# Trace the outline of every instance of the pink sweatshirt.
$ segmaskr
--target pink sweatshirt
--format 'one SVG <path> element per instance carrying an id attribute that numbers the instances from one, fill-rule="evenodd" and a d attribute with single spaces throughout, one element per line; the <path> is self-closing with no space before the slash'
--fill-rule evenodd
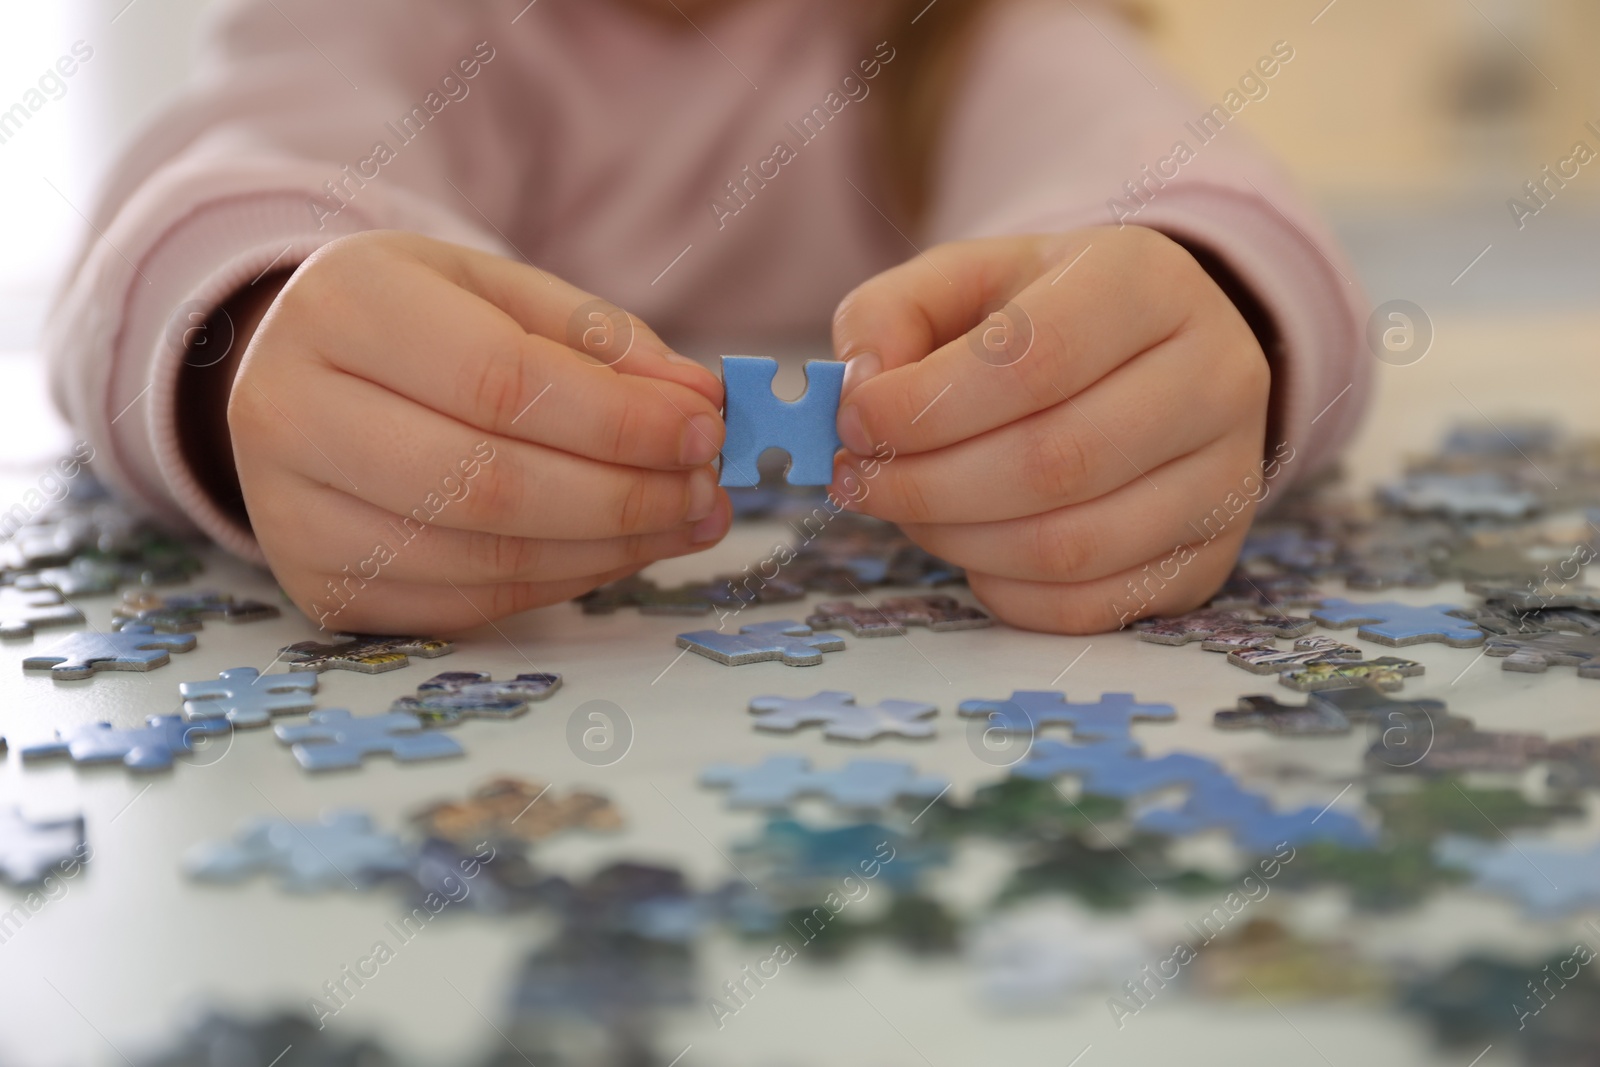
<path id="1" fill-rule="evenodd" d="M 1369 362 L 1361 350 L 1361 299 L 1333 240 L 1235 124 L 1238 111 L 1269 106 L 1273 81 L 1296 77 L 1292 47 L 1263 40 L 1260 65 L 1211 108 L 1170 84 L 1136 38 L 1090 6 L 1038 0 L 999 4 L 976 32 L 970 77 L 948 116 L 924 230 L 902 235 L 879 210 L 889 199 L 872 175 L 870 118 L 859 105 L 898 53 L 892 30 L 874 34 L 867 23 L 877 5 L 859 0 L 755 0 L 675 23 L 614 0 L 454 3 L 443 0 L 234 0 L 216 21 L 197 80 L 129 149 L 111 175 L 48 331 L 57 401 L 95 447 L 100 476 L 171 523 L 197 527 L 237 554 L 262 560 L 252 535 L 207 499 L 179 452 L 175 398 L 187 313 L 212 308 L 270 268 L 291 267 L 328 240 L 369 228 L 403 229 L 528 260 L 639 315 L 674 345 L 693 354 L 714 341 L 742 351 L 825 338 L 835 303 L 857 283 L 939 241 L 1123 223 L 1149 226 L 1218 255 L 1265 305 L 1282 339 L 1274 360 L 1277 428 L 1297 452 L 1284 480 L 1313 471 L 1351 434 L 1368 394 Z"/>

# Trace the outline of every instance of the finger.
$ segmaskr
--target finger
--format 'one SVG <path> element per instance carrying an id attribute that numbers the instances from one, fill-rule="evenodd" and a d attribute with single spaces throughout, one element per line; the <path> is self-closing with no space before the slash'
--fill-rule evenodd
<path id="1" fill-rule="evenodd" d="M 1176 338 L 1111 373 L 1082 393 L 1008 425 L 931 452 L 897 454 L 893 461 L 875 465 L 876 476 L 867 480 L 848 451 L 837 457 L 833 492 L 842 500 L 845 479 L 853 475 L 872 486 L 862 508 L 877 517 L 901 523 L 965 523 L 1020 518 L 1095 499 L 1134 480 L 1165 488 L 1173 477 L 1155 470 L 1228 436 L 1240 438 L 1246 464 L 1258 449 L 1262 426 L 1239 424 L 1236 410 L 1264 412 L 1268 382 L 1264 362 L 1258 380 L 1245 384 L 1232 380 L 1240 375 L 1192 373 L 1203 357 L 1191 335 Z"/>
<path id="2" fill-rule="evenodd" d="M 1200 606 L 1218 589 L 1231 570 L 1246 531 L 1243 527 L 1225 534 L 1212 543 L 1191 547 L 1195 555 L 1182 564 L 1170 553 L 1112 575 L 1082 583 L 1040 583 L 968 571 L 968 582 L 975 596 L 1002 621 L 1019 628 L 1064 634 L 1090 634 L 1119 629 L 1135 620 L 1154 615 L 1178 614 Z"/>
<path id="3" fill-rule="evenodd" d="M 1013 421 L 1075 395 L 1133 356 L 1158 345 L 1183 328 L 1191 316 L 1198 264 L 1173 242 L 1152 232 L 1131 228 L 1125 232 L 1093 230 L 1072 236 L 1091 243 L 1066 282 L 1056 283 L 1061 274 L 1044 271 L 1019 291 L 992 290 L 1009 303 L 982 322 L 982 304 L 964 307 L 970 330 L 915 361 L 887 370 L 860 383 L 840 407 L 839 432 L 847 449 L 869 454 L 878 443 L 887 442 L 899 453 L 930 451 Z M 978 247 L 964 270 L 977 271 L 987 265 L 997 249 Z M 939 295 L 936 287 L 925 283 L 914 292 L 916 301 L 931 305 Z M 1241 318 L 1238 328 L 1250 336 Z"/>
<path id="4" fill-rule="evenodd" d="M 530 332 L 483 297 L 444 278 L 428 263 L 401 259 L 369 271 L 344 271 L 336 285 L 342 306 L 363 308 L 362 315 L 318 315 L 317 349 L 330 363 L 461 421 L 503 435 L 557 447 L 607 462 L 664 469 L 702 465 L 714 458 L 723 438 L 722 422 L 714 400 L 675 381 L 618 372 L 626 358 L 607 366 L 584 357 L 559 341 Z M 300 302 L 329 296 L 301 291 Z M 634 341 L 646 347 L 656 343 L 642 336 Z"/>
<path id="5" fill-rule="evenodd" d="M 557 340 L 567 339 L 569 347 L 590 354 L 595 360 L 615 367 L 619 373 L 640 375 L 679 383 L 704 395 L 713 405 L 721 406 L 721 384 L 713 373 L 693 360 L 673 352 L 643 321 L 618 309 L 614 305 L 537 268 L 491 254 L 414 235 L 406 235 L 417 243 L 417 255 L 458 285 L 476 293 L 511 316 L 527 333 Z"/>
<path id="6" fill-rule="evenodd" d="M 421 524 L 513 536 L 552 538 L 602 538 L 665 531 L 706 518 L 717 504 L 716 472 L 709 466 L 678 472 L 654 471 L 599 462 L 554 449 L 484 433 L 359 379 L 341 374 L 319 388 L 302 390 L 294 402 L 293 418 L 258 385 L 235 393 L 229 422 L 263 446 L 255 454 L 271 456 L 271 466 L 241 456 L 240 472 L 243 483 L 270 481 L 272 466 L 297 474 L 308 485 L 328 485 Z M 252 509 L 277 507 L 283 499 L 297 499 L 304 489 L 290 486 L 276 496 L 259 489 L 246 497 Z M 316 428 L 340 427 L 337 463 L 322 444 L 300 425 Z M 345 418 L 351 410 L 364 413 L 358 421 Z"/>
<path id="7" fill-rule="evenodd" d="M 273 564 L 298 569 L 406 583 L 433 584 L 448 581 L 468 585 L 568 580 L 629 567 L 637 569 L 661 559 L 684 555 L 705 549 L 725 535 L 731 523 L 731 506 L 721 498 L 710 515 L 698 523 L 659 533 L 587 540 L 554 540 L 505 536 L 419 524 L 333 489 L 320 487 L 306 503 L 303 518 L 304 536 L 287 543 Z"/>
<path id="8" fill-rule="evenodd" d="M 1181 458 L 1106 495 L 1081 504 L 1007 521 L 963 524 L 902 525 L 904 533 L 933 554 L 968 569 L 1010 579 L 1078 584 L 1110 576 L 1150 559 L 1171 554 L 1181 546 L 1209 544 L 1250 525 L 1257 506 L 1269 491 L 1257 468 L 1251 471 L 1248 458 L 1235 455 L 1223 460 L 1209 450 Z M 1247 472 L 1241 477 L 1222 477 L 1223 470 Z"/>
<path id="9" fill-rule="evenodd" d="M 313 589 L 300 596 L 291 591 L 291 597 L 307 616 L 325 630 L 382 634 L 445 634 L 481 627 L 512 614 L 568 600 L 591 589 L 634 573 L 629 569 L 564 581 L 468 586 L 457 584 L 414 584 L 379 580 L 345 589 L 342 600 L 323 589 Z M 534 650 L 513 643 L 513 648 L 526 659 Z M 530 670 L 542 669 L 529 658 Z"/>

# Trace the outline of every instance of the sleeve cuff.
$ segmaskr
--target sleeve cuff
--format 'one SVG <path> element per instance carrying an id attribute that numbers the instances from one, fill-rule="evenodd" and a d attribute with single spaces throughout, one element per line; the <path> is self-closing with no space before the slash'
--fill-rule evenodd
<path id="1" fill-rule="evenodd" d="M 295 267 L 319 247 L 343 236 L 370 229 L 402 229 L 501 254 L 507 251 L 498 240 L 412 192 L 371 185 L 336 214 L 313 211 L 314 198 L 327 200 L 319 185 L 333 169 L 293 161 L 264 169 L 261 165 L 171 173 L 152 182 L 119 213 L 53 311 L 48 333 L 57 401 L 74 424 L 83 427 L 97 453 L 97 473 L 150 514 L 174 528 L 201 531 L 230 552 L 261 565 L 266 561 L 251 531 L 217 505 L 201 487 L 182 454 L 178 429 L 177 382 L 187 353 L 183 340 L 190 310 L 205 316 L 266 271 Z"/>

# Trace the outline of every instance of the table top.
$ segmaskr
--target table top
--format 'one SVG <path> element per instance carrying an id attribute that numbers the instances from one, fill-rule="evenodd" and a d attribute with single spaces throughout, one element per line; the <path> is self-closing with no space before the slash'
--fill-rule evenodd
<path id="1" fill-rule="evenodd" d="M 385 829 L 402 830 L 408 813 L 504 773 L 610 796 L 627 822 L 618 834 L 569 833 L 536 846 L 539 867 L 579 879 L 618 859 L 677 867 L 701 890 L 743 877 L 730 856 L 766 822 L 696 781 L 705 766 L 793 752 L 828 767 L 858 757 L 902 759 L 950 781 L 956 802 L 1006 773 L 975 755 L 959 701 L 1055 687 L 1080 700 L 1122 691 L 1176 708 L 1176 720 L 1134 727 L 1147 755 L 1187 751 L 1212 757 L 1280 808 L 1314 805 L 1362 816 L 1364 733 L 1311 740 L 1215 730 L 1211 713 L 1273 686 L 1194 646 L 1162 649 L 1121 633 L 1076 638 L 994 629 L 847 640 L 818 667 L 725 666 L 675 648 L 675 634 L 713 623 L 632 612 L 590 617 L 564 603 L 455 636 L 452 655 L 374 676 L 326 671 L 316 704 L 374 714 L 440 670 L 559 671 L 565 686 L 512 722 L 466 721 L 452 729 L 466 757 L 404 765 L 377 757 L 355 772 L 310 775 L 266 729 L 221 736 L 164 775 L 20 760 L 19 743 L 65 725 L 103 720 L 123 725 L 179 710 L 178 685 L 236 666 L 269 667 L 280 647 L 320 635 L 298 612 L 265 622 L 205 625 L 195 648 L 161 669 L 60 683 L 16 664 L 60 630 L 0 648 L 0 730 L 14 742 L 0 773 L 0 806 L 18 804 L 33 816 L 82 812 L 93 859 L 0 941 L 0 1064 L 121 1064 L 171 1044 L 188 1013 L 212 1005 L 247 1015 L 304 1006 L 410 910 L 403 897 L 383 889 L 290 895 L 268 877 L 233 886 L 200 885 L 183 875 L 180 859 L 196 843 L 226 839 L 253 816 L 309 818 L 332 808 L 361 807 Z M 1118 1026 L 1103 982 L 1033 1011 L 1008 1010 L 982 994 L 979 932 L 998 919 L 993 900 L 1019 860 L 1015 845 L 967 836 L 927 885 L 969 932 L 962 952 L 918 959 L 874 942 L 834 962 L 801 957 L 719 1027 L 706 1000 L 771 950 L 715 929 L 696 942 L 696 1003 L 663 1015 L 656 1052 L 687 1067 L 744 1064 L 1146 1063 L 1177 1054 L 1188 1064 L 1465 1064 L 1458 1051 L 1436 1049 L 1422 1024 L 1381 1000 L 1165 997 Z M 1348 460 L 1356 484 L 1393 476 L 1402 452 L 1425 450 L 1449 422 L 1546 411 L 1584 430 L 1600 380 L 1593 318 L 1527 323 L 1462 316 L 1440 322 L 1433 352 L 1413 367 L 1381 367 L 1379 400 Z M 326 1025 L 348 1036 L 373 1036 L 408 1063 L 477 1063 L 496 1053 L 521 1063 L 503 1031 L 513 977 L 528 952 L 552 934 L 548 914 L 487 915 L 460 908 L 415 938 Z M 1572 942 L 1579 920 L 1530 923 L 1511 902 L 1452 888 L 1395 915 L 1361 913 L 1335 891 L 1273 895 L 1253 907 L 1302 931 L 1343 939 L 1370 960 L 1434 967 L 1478 949 L 1529 959 Z M 1558 738 L 1594 731 L 1597 685 L 1561 668 L 1540 676 L 1507 672 L 1474 650 L 1425 643 L 1403 650 L 1427 669 L 1405 685 L 1406 698 L 1439 698 L 1486 729 L 1532 729 Z M 853 744 L 753 730 L 747 702 L 759 694 L 802 696 L 824 689 L 937 704 L 936 737 Z M 1120 934 L 1162 960 L 1175 934 L 1217 901 L 1156 891 L 1123 912 L 1093 912 L 1064 898 L 1045 908 L 1068 928 Z M 665 562 L 646 573 L 668 584 L 736 570 L 794 534 L 777 521 L 742 524 L 713 554 Z M 580 760 L 570 723 L 594 699 L 612 702 L 631 726 L 632 743 L 611 763 Z M 210 551 L 205 572 L 190 585 L 280 603 L 270 576 Z M 1228 877 L 1239 857 L 1220 835 L 1201 835 L 1174 845 L 1185 861 Z M 1466 601 L 1458 582 L 1385 594 L 1416 604 Z M 740 623 L 805 617 L 807 603 L 748 607 Z M 27 456 L 0 473 L 0 500 L 10 500 L 30 479 Z M 79 600 L 94 630 L 108 629 L 113 596 Z M 847 822 L 820 801 L 803 801 L 796 815 L 818 826 Z M 1593 814 L 1560 830 L 1562 841 L 1593 841 Z M 1516 1063 L 1511 1049 L 1492 1048 L 1477 1067 Z M 26 895 L 0 886 L 0 916 Z"/>

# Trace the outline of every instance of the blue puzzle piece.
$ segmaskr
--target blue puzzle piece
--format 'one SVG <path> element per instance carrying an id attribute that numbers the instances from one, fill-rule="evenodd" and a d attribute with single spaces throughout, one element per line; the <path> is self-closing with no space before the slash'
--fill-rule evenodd
<path id="1" fill-rule="evenodd" d="M 699 781 L 704 785 L 730 787 L 729 804 L 736 807 L 782 808 L 807 794 L 823 795 L 842 807 L 857 809 L 882 809 L 905 797 L 934 799 L 948 787 L 946 780 L 933 776 L 918 776 L 913 765 L 902 761 L 854 760 L 833 771 L 814 771 L 806 757 L 794 755 L 775 755 L 750 768 L 718 763 L 704 770 Z"/>
<path id="2" fill-rule="evenodd" d="M 806 362 L 807 392 L 793 403 L 779 399 L 771 390 L 778 367 L 777 361 L 766 357 L 722 356 L 722 366 L 725 391 L 725 440 L 721 452 L 720 485 L 734 487 L 749 487 L 759 484 L 758 458 L 767 448 L 778 448 L 789 454 L 790 463 L 786 476 L 788 484 L 798 486 L 823 486 L 832 483 L 833 457 L 841 446 L 836 427 L 845 363 L 830 361 Z"/>
<path id="3" fill-rule="evenodd" d="M 942 842 L 914 840 L 876 823 L 863 823 L 827 829 L 815 829 L 788 818 L 770 819 L 757 839 L 734 847 L 741 870 L 756 871 L 761 885 L 780 886 L 785 893 L 804 893 L 823 882 L 832 887 L 846 874 L 860 879 L 865 871 L 876 867 L 883 883 L 899 891 L 912 890 L 925 870 L 949 862 L 949 847 Z M 892 855 L 892 862 L 885 862 L 886 855 Z"/>
<path id="4" fill-rule="evenodd" d="M 295 672 L 263 676 L 254 667 L 239 667 L 221 671 L 217 680 L 179 683 L 179 693 L 184 698 L 183 713 L 190 721 L 224 718 L 234 727 L 246 728 L 266 725 L 274 715 L 311 711 L 315 705 L 313 695 L 318 689 L 318 675 L 314 672 Z"/>
<path id="5" fill-rule="evenodd" d="M 390 754 L 395 760 L 406 762 L 463 755 L 464 749 L 447 734 L 423 729 L 421 719 L 409 713 L 391 712 L 357 718 L 348 709 L 336 708 L 313 712 L 309 724 L 277 725 L 274 732 L 280 741 L 292 744 L 295 757 L 305 770 L 318 771 L 358 767 L 367 755 Z"/>
<path id="6" fill-rule="evenodd" d="M 1034 735 L 1039 728 L 1050 725 L 1065 725 L 1071 728 L 1075 741 L 1115 742 L 1136 751 L 1131 732 L 1133 721 L 1165 721 L 1175 718 L 1175 709 L 1168 704 L 1138 704 L 1130 693 L 1105 693 L 1095 704 L 1070 704 L 1061 691 L 1015 691 L 1007 701 L 966 700 L 957 707 L 961 715 L 972 717 L 987 716 L 988 728 L 1008 733 Z"/>
<path id="7" fill-rule="evenodd" d="M 797 699 L 774 696 L 762 696 L 751 699 L 750 710 L 757 715 L 756 727 L 763 730 L 791 732 L 808 725 L 821 725 L 825 737 L 838 740 L 866 741 L 887 734 L 918 738 L 931 737 L 935 732 L 935 724 L 926 720 L 938 710 L 935 704 L 900 700 L 885 700 L 873 705 L 857 705 L 853 694 L 840 691 L 822 691 L 810 697 Z"/>
<path id="8" fill-rule="evenodd" d="M 15 885 L 28 885 L 39 883 L 54 871 L 63 870 L 73 861 L 86 859 L 84 820 L 81 815 L 39 822 L 25 817 L 19 808 L 0 808 L 0 880 Z"/>
<path id="9" fill-rule="evenodd" d="M 1226 829 L 1241 847 L 1253 853 L 1268 853 L 1284 843 L 1292 845 L 1312 841 L 1327 841 L 1351 847 L 1367 847 L 1372 837 L 1359 821 L 1345 813 L 1307 808 L 1294 812 L 1274 813 L 1265 797 L 1242 790 L 1230 776 L 1220 773 L 1197 783 L 1184 804 L 1177 809 L 1160 809 L 1146 812 L 1136 820 L 1140 828 L 1175 836 L 1193 834 L 1212 829 Z"/>
<path id="10" fill-rule="evenodd" d="M 103 722 L 58 729 L 56 739 L 22 746 L 21 753 L 24 760 L 66 756 L 78 763 L 103 763 L 120 761 L 127 769 L 138 771 L 156 771 L 169 769 L 175 756 L 193 751 L 193 738 L 228 732 L 231 726 L 224 718 L 188 723 L 181 715 L 149 716 L 144 727 L 121 729 Z"/>
<path id="11" fill-rule="evenodd" d="M 1360 603 L 1342 599 L 1329 599 L 1312 611 L 1312 618 L 1322 625 L 1337 629 L 1359 624 L 1358 637 L 1391 646 L 1402 646 L 1428 641 L 1439 641 L 1454 647 L 1470 647 L 1482 644 L 1486 636 L 1484 631 L 1451 613 L 1463 610 L 1457 605 L 1437 604 L 1420 607 L 1394 602 Z"/>
<path id="12" fill-rule="evenodd" d="M 1435 859 L 1444 866 L 1469 870 L 1476 876 L 1475 887 L 1516 898 L 1531 915 L 1553 919 L 1600 905 L 1600 845 L 1576 851 L 1534 838 L 1520 837 L 1493 843 L 1449 835 L 1435 845 Z"/>
<path id="13" fill-rule="evenodd" d="M 442 673 L 418 686 L 417 695 L 400 697 L 393 702 L 390 710 L 417 715 L 426 725 L 439 726 L 453 725 L 466 717 L 507 719 L 519 716 L 528 710 L 529 702 L 545 700 L 561 686 L 562 675 L 549 673 L 525 673 L 505 682 L 493 682 L 488 672 L 457 671 Z"/>
<path id="14" fill-rule="evenodd" d="M 383 877 L 401 875 L 410 869 L 414 859 L 412 850 L 396 835 L 378 832 L 367 815 L 357 810 L 334 811 L 317 821 L 290 821 L 277 818 L 262 818 L 247 824 L 232 841 L 200 845 L 185 856 L 184 865 L 191 877 L 204 881 L 238 882 L 258 873 L 280 874 L 284 888 L 295 892 L 364 887 Z"/>
<path id="15" fill-rule="evenodd" d="M 677 635 L 677 645 L 727 665 L 742 665 L 769 660 L 780 660 L 788 666 L 810 666 L 822 663 L 821 653 L 841 650 L 846 647 L 843 639 L 831 634 L 814 634 L 810 626 L 790 620 L 744 625 L 736 635 L 707 629 Z"/>
<path id="16" fill-rule="evenodd" d="M 103 670 L 147 671 L 169 663 L 169 652 L 188 652 L 196 646 L 196 638 L 191 634 L 156 634 L 150 626 L 131 625 L 120 631 L 107 633 L 89 632 L 74 633 L 57 642 L 44 652 L 27 657 L 21 662 L 24 670 L 50 670 L 52 680 L 73 680 L 86 678 Z"/>
<path id="17" fill-rule="evenodd" d="M 1018 777 L 1048 779 L 1068 774 L 1080 777 L 1085 792 L 1124 799 L 1175 786 L 1190 785 L 1221 773 L 1217 765 L 1206 759 L 1182 753 L 1171 754 L 1155 759 L 1145 759 L 1116 741 L 1090 745 L 1070 745 L 1052 739 L 1033 742 L 1025 759 L 1013 767 L 1012 773 Z"/>

